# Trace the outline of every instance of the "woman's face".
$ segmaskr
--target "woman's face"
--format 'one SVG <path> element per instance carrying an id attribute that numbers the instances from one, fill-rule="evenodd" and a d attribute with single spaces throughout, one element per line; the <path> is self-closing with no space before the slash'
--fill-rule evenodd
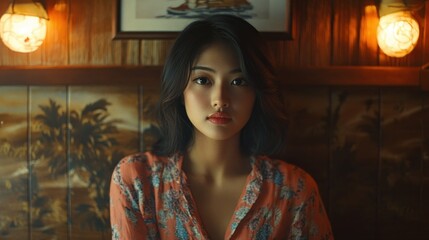
<path id="1" fill-rule="evenodd" d="M 241 129 L 245 126 L 251 115 L 255 100 L 255 92 L 253 88 L 249 86 L 240 68 L 239 60 L 233 51 L 225 45 L 220 43 L 213 43 L 203 50 L 199 56 L 194 62 L 187 85 L 184 91 L 184 103 L 187 115 L 193 125 L 195 130 L 195 134 L 201 134 L 209 138 L 217 140 L 225 140 L 239 136 Z"/>

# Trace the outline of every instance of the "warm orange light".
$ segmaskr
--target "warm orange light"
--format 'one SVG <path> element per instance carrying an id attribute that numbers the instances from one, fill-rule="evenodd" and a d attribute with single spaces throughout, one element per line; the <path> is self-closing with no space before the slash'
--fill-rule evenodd
<path id="1" fill-rule="evenodd" d="M 380 19 L 377 31 L 377 36 L 378 44 L 381 50 L 387 55 L 393 57 L 402 57 L 406 55 L 412 51 L 416 45 L 419 37 L 419 26 L 416 20 L 414 19 L 409 11 L 401 11 L 382 16 Z"/>
<path id="2" fill-rule="evenodd" d="M 12 3 L 9 8 L 0 20 L 0 36 L 4 44 L 12 50 L 18 52 L 26 53 L 35 51 L 43 42 L 46 36 L 47 28 L 47 14 L 41 3 L 19 3 L 18 4 Z"/>

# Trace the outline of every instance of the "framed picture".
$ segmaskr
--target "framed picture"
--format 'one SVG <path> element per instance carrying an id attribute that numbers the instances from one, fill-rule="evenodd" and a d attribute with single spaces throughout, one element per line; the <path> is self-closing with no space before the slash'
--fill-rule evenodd
<path id="1" fill-rule="evenodd" d="M 291 0 L 114 0 L 113 35 L 113 39 L 164 39 L 173 38 L 186 26 L 191 22 L 214 14 L 231 14 L 239 16 L 246 20 L 261 32 L 268 38 L 287 39 L 291 39 Z"/>

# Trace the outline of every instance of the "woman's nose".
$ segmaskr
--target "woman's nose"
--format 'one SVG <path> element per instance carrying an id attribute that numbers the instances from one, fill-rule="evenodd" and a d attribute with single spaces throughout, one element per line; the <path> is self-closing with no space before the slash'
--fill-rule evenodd
<path id="1" fill-rule="evenodd" d="M 222 108 L 228 108 L 230 103 L 230 99 L 228 91 L 225 86 L 217 86 L 213 88 L 212 102 L 212 106 L 217 109 Z"/>

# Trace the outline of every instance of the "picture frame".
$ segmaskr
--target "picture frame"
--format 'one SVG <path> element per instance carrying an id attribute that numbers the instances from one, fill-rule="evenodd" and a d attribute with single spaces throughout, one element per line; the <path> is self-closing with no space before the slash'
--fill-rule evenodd
<path id="1" fill-rule="evenodd" d="M 206 0 L 207 4 L 204 6 L 194 6 L 199 2 L 205 2 L 200 0 L 126 0 L 114 0 L 112 29 L 113 29 L 113 39 L 170 39 L 175 38 L 182 29 L 191 22 L 202 18 L 212 14 L 232 14 L 242 17 L 254 26 L 268 39 L 275 39 L 292 40 L 292 0 L 241 0 L 235 1 L 235 6 L 228 2 L 233 1 Z"/>

